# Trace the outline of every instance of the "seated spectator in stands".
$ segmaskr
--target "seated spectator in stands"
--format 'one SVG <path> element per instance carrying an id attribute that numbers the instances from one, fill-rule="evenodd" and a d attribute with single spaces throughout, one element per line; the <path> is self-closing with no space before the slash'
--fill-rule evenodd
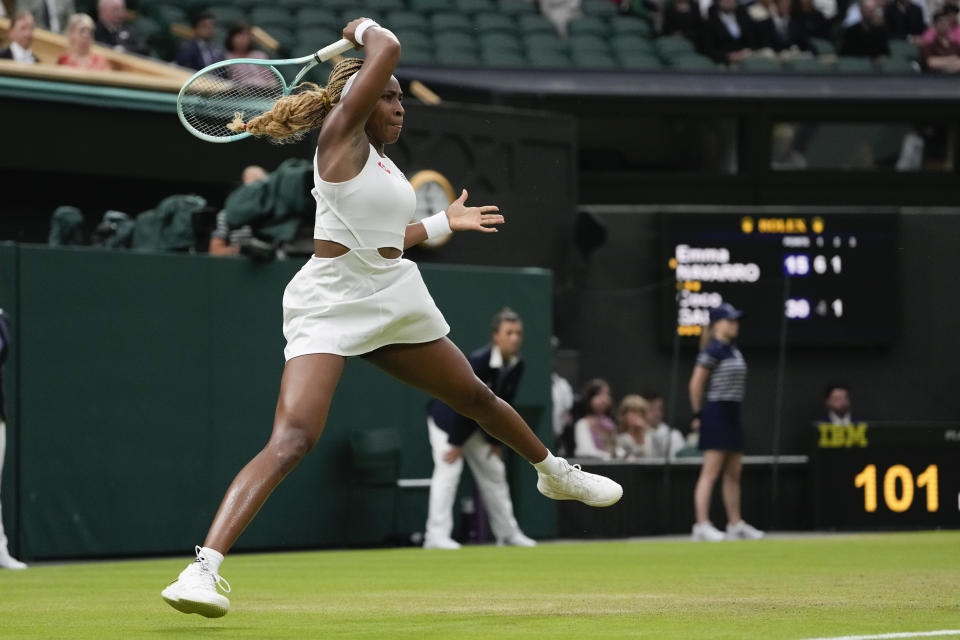
<path id="1" fill-rule="evenodd" d="M 585 384 L 581 394 L 579 411 L 583 416 L 574 424 L 575 440 L 575 458 L 596 458 L 608 460 L 623 456 L 617 444 L 617 427 L 611 415 L 613 402 L 609 385 L 603 379 L 592 379 Z"/>
<path id="2" fill-rule="evenodd" d="M 64 33 L 67 25 L 68 18 L 76 12 L 75 0 L 17 0 L 16 5 L 18 10 L 29 11 L 33 17 L 37 28 L 44 29 L 56 33 Z"/>
<path id="3" fill-rule="evenodd" d="M 540 0 L 539 4 L 541 12 L 546 18 L 552 22 L 560 35 L 564 37 L 567 35 L 567 22 L 582 15 L 581 8 L 581 0 Z"/>
<path id="4" fill-rule="evenodd" d="M 213 14 L 208 11 L 202 11 L 195 16 L 192 23 L 194 34 L 194 38 L 183 43 L 176 57 L 176 63 L 182 66 L 199 70 L 211 64 L 224 60 L 226 52 L 219 46 L 213 43 L 213 37 L 215 33 L 215 22 Z"/>
<path id="5" fill-rule="evenodd" d="M 224 208 L 216 215 L 216 226 L 211 235 L 209 246 L 209 254 L 217 256 L 231 256 L 239 254 L 242 245 L 253 238 L 252 226 L 244 225 L 236 229 L 230 229 L 227 219 L 227 212 Z M 241 176 L 243 185 L 248 185 L 267 178 L 268 174 L 263 168 L 257 165 L 250 165 L 244 168 Z"/>
<path id="6" fill-rule="evenodd" d="M 757 46 L 761 49 L 769 49 L 777 53 L 788 51 L 812 51 L 808 35 L 805 30 L 801 21 L 793 20 L 794 13 L 792 7 L 792 0 L 776 0 L 767 12 L 767 17 L 757 22 Z M 757 6 L 761 3 L 757 3 L 753 7 Z"/>
<path id="7" fill-rule="evenodd" d="M 921 60 L 925 69 L 946 73 L 960 73 L 960 42 L 951 38 L 951 31 L 955 26 L 957 14 L 942 9 L 934 15 L 933 26 L 936 36 L 932 43 L 922 45 L 920 51 Z"/>
<path id="8" fill-rule="evenodd" d="M 11 23 L 8 33 L 10 43 L 7 48 L 0 49 L 0 59 L 11 59 L 17 62 L 26 63 L 34 63 L 39 62 L 30 49 L 33 43 L 35 22 L 31 14 L 25 10 L 16 13 Z"/>
<path id="9" fill-rule="evenodd" d="M 693 42 L 698 42 L 703 24 L 703 19 L 699 9 L 699 5 L 693 3 L 689 0 L 669 0 L 666 5 L 663 12 L 663 20 L 661 32 L 663 36 L 679 35 Z"/>
<path id="10" fill-rule="evenodd" d="M 130 25 L 126 24 L 126 9 L 125 0 L 99 0 L 97 5 L 98 15 L 94 35 L 94 41 L 122 53 L 133 53 L 143 55 L 147 55 L 147 48 L 142 39 Z"/>
<path id="11" fill-rule="evenodd" d="M 849 386 L 836 384 L 831 384 L 826 387 L 825 394 L 825 406 L 827 410 L 826 422 L 836 425 L 850 425 L 854 423 L 851 412 L 851 403 Z"/>
<path id="12" fill-rule="evenodd" d="M 652 455 L 656 457 L 669 457 L 672 461 L 676 456 L 677 452 L 686 446 L 685 439 L 682 433 L 677 429 L 672 428 L 663 421 L 664 413 L 662 396 L 655 393 L 647 393 L 643 395 L 647 405 L 648 438 L 651 440 Z"/>
<path id="13" fill-rule="evenodd" d="M 753 21 L 742 7 L 737 6 L 737 0 L 717 0 L 714 6 L 717 11 L 712 11 L 702 30 L 702 53 L 720 63 L 738 62 L 750 55 L 755 42 Z"/>
<path id="14" fill-rule="evenodd" d="M 812 0 L 797 0 L 793 3 L 792 12 L 792 21 L 798 24 L 808 38 L 831 39 L 829 19 L 816 6 Z"/>
<path id="15" fill-rule="evenodd" d="M 927 27 L 924 18 L 922 8 L 910 0 L 888 0 L 884 10 L 885 20 L 890 37 L 901 39 L 909 39 L 914 36 L 921 36 Z"/>
<path id="16" fill-rule="evenodd" d="M 842 38 L 842 42 L 839 52 L 840 56 L 866 57 L 873 58 L 891 55 L 888 43 L 888 33 L 884 20 L 884 13 L 882 8 L 876 0 L 860 0 L 859 5 L 862 18 L 859 22 L 845 29 Z"/>
<path id="17" fill-rule="evenodd" d="M 624 397 L 619 406 L 617 413 L 619 434 L 617 438 L 617 444 L 627 460 L 652 457 L 653 455 L 648 418 L 648 404 L 640 395 L 632 394 Z"/>
<path id="18" fill-rule="evenodd" d="M 253 47 L 253 40 L 250 26 L 242 22 L 232 24 L 225 40 L 225 59 L 247 58 L 256 59 L 267 59 L 266 53 Z M 260 86 L 274 86 L 277 81 L 273 73 L 263 66 L 255 65 L 236 64 L 227 67 L 228 77 L 232 80 L 249 85 Z"/>
<path id="19" fill-rule="evenodd" d="M 106 58 L 92 51 L 94 24 L 92 18 L 85 14 L 75 14 L 68 19 L 66 34 L 68 41 L 68 50 L 59 57 L 57 64 L 92 70 L 109 70 L 110 66 Z"/>
<path id="20" fill-rule="evenodd" d="M 960 43 L 960 23 L 958 23 L 958 10 L 956 6 L 945 4 L 942 9 L 949 17 L 949 21 L 950 25 L 948 33 L 948 39 L 954 42 Z M 916 42 L 917 46 L 921 47 L 932 44 L 938 37 L 936 26 L 932 24 L 920 37 Z"/>

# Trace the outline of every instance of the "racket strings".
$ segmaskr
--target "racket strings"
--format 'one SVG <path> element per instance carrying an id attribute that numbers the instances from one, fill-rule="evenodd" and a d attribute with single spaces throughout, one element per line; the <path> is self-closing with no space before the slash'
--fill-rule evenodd
<path id="1" fill-rule="evenodd" d="M 285 83 L 279 72 L 271 66 L 243 63 L 234 63 L 217 68 L 197 76 L 185 89 L 181 98 L 180 108 L 187 123 L 199 133 L 216 138 L 228 138 L 237 135 L 237 131 L 231 130 L 230 125 L 242 124 L 272 109 L 275 103 L 284 95 Z"/>

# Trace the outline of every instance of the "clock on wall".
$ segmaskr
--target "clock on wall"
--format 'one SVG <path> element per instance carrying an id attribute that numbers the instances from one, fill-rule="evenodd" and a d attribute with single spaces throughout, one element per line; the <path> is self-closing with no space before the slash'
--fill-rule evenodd
<path id="1" fill-rule="evenodd" d="M 453 186 L 445 176 L 435 170 L 420 170 L 408 180 L 415 191 L 417 203 L 413 223 L 418 222 L 434 214 L 445 210 L 455 199 Z M 438 248 L 447 242 L 452 234 L 427 240 L 420 245 L 429 248 Z"/>

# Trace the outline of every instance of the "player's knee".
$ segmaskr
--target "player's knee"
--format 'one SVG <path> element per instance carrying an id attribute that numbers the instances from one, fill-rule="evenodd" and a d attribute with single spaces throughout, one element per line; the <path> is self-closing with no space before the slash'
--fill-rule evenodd
<path id="1" fill-rule="evenodd" d="M 315 443 L 315 439 L 307 428 L 293 423 L 287 423 L 272 437 L 268 446 L 272 450 L 273 458 L 281 472 L 285 474 L 294 468 L 305 455 L 311 450 Z"/>

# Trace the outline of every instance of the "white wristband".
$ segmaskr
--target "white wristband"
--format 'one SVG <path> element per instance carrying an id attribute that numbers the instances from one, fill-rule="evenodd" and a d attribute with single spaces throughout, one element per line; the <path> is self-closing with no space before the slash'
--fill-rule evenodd
<path id="1" fill-rule="evenodd" d="M 377 22 L 371 19 L 366 19 L 358 25 L 355 31 L 355 40 L 360 46 L 364 46 L 363 35 L 368 28 L 381 26 Z"/>
<path id="2" fill-rule="evenodd" d="M 441 211 L 436 214 L 425 218 L 421 221 L 427 234 L 427 239 L 431 239 L 448 235 L 453 232 L 452 231 L 445 211 Z"/>

